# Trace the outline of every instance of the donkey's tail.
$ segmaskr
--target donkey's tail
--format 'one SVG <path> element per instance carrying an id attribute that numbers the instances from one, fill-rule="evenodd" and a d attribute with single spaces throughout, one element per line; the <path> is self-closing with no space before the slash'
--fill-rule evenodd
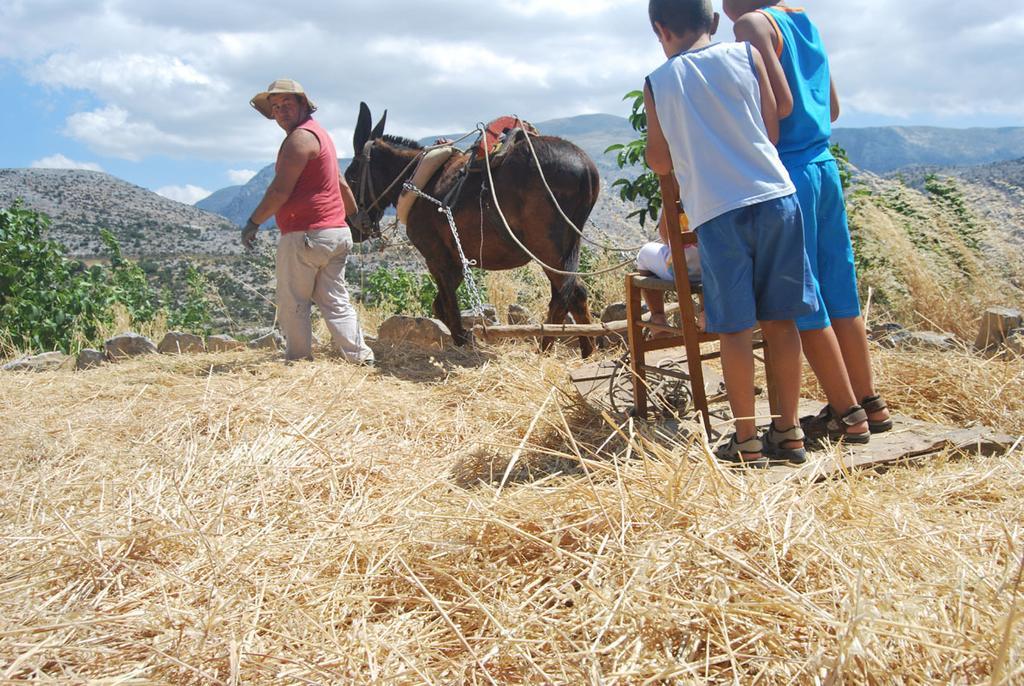
<path id="1" fill-rule="evenodd" d="M 600 190 L 600 178 L 598 170 L 591 159 L 584 153 L 580 151 L 584 164 L 585 174 L 581 175 L 577 206 L 569 216 L 573 221 L 576 227 L 582 232 L 597 201 Z M 568 272 L 579 272 L 582 246 L 582 235 L 572 230 L 567 252 L 563 258 L 565 266 L 564 270 Z M 579 274 L 571 274 L 562 285 L 560 289 L 560 294 L 567 302 L 571 302 L 573 298 L 579 297 L 578 286 L 583 288 L 583 297 L 586 297 L 586 289 Z"/>
<path id="2" fill-rule="evenodd" d="M 582 242 L 579 236 L 575 235 L 572 240 L 568 252 L 563 259 L 563 270 L 567 272 L 576 272 L 579 270 L 582 246 Z M 571 301 L 575 294 L 578 285 L 581 285 L 581 278 L 578 274 L 574 273 L 567 276 L 559 289 L 559 293 L 562 299 L 567 303 Z"/>

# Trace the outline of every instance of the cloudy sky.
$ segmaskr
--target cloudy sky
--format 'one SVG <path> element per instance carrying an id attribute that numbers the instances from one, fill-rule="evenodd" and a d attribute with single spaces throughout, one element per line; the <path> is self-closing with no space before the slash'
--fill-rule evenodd
<path id="1" fill-rule="evenodd" d="M 621 97 L 664 59 L 647 23 L 645 0 L 510 0 L 495 4 L 464 0 L 369 0 L 307 3 L 299 13 L 273 0 L 0 0 L 0 84 L 5 96 L 0 167 L 76 167 L 101 170 L 190 203 L 212 190 L 239 183 L 273 160 L 282 132 L 248 107 L 248 100 L 276 77 L 300 80 L 320 106 L 318 117 L 334 135 L 340 155 L 348 157 L 359 100 L 367 100 L 376 115 L 389 108 L 389 132 L 415 137 L 470 129 L 478 121 L 513 112 L 535 121 L 595 112 L 626 115 Z M 948 3 L 935 0 L 808 0 L 804 5 L 821 26 L 845 110 L 839 126 L 926 124 L 956 126 L 1024 126 L 1024 0 L 993 3 Z M 724 19 L 719 37 L 731 39 L 731 25 Z"/>

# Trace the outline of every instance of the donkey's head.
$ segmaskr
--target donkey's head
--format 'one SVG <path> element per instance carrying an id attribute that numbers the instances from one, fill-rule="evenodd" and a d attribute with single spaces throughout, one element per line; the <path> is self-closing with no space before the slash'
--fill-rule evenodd
<path id="1" fill-rule="evenodd" d="M 376 194 L 390 182 L 382 177 L 381 169 L 376 169 L 370 164 L 372 143 L 383 136 L 387 115 L 386 109 L 378 124 L 372 127 L 372 117 L 367 104 L 362 101 L 353 140 L 354 159 L 345 172 L 345 178 L 355 195 L 359 211 L 349 222 L 355 243 L 380 235 L 380 220 L 384 212 L 383 199 Z"/>

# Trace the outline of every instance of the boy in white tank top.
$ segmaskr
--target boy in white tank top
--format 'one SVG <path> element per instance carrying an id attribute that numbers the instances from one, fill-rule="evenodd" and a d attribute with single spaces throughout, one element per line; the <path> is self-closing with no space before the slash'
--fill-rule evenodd
<path id="1" fill-rule="evenodd" d="M 720 336 L 723 370 L 736 429 L 728 444 L 715 451 L 721 461 L 747 467 L 765 467 L 771 461 L 800 463 L 806 460 L 797 410 L 801 379 L 801 345 L 794 319 L 817 310 L 814 281 L 804 249 L 802 220 L 793 185 L 774 147 L 779 131 L 776 104 L 761 56 L 747 44 L 712 44 L 719 18 L 708 0 L 649 0 L 649 17 L 668 61 L 648 77 L 644 90 L 648 124 L 647 164 L 658 175 L 675 174 L 691 226 L 696 227 L 704 282 L 706 330 Z M 781 413 L 760 438 L 755 420 L 753 330 L 758 321 L 771 349 Z"/>

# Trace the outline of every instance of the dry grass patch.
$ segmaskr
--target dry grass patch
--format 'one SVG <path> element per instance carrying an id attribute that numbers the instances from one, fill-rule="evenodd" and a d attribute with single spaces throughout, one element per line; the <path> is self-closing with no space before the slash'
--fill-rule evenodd
<path id="1" fill-rule="evenodd" d="M 658 445 L 644 427 L 611 425 L 574 404 L 566 369 L 579 363 L 570 351 L 542 358 L 523 345 L 427 357 L 379 350 L 381 366 L 372 371 L 329 360 L 286 366 L 264 352 L 146 359 L 83 373 L 0 376 L 3 417 L 0 507 L 0 679 L 188 683 L 730 683 L 1019 683 L 1024 676 L 1024 641 L 1020 629 L 1024 486 L 1021 449 L 997 460 L 946 454 L 925 464 L 820 484 L 768 484 L 760 477 L 723 473 L 692 440 Z M 903 409 L 931 407 L 933 394 L 991 392 L 943 406 L 943 415 L 976 414 L 987 404 L 1003 429 L 1024 425 L 1018 390 L 1020 364 L 997 374 L 995 367 L 959 364 L 957 382 L 946 358 L 922 356 L 900 385 L 939 379 L 922 391 L 898 397 Z M 906 370 L 911 361 L 884 354 L 880 368 Z"/>

